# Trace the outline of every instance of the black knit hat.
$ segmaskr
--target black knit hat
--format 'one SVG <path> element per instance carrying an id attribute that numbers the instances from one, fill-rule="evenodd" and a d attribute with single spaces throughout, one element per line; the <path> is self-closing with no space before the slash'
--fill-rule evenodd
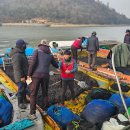
<path id="1" fill-rule="evenodd" d="M 127 28 L 126 33 L 130 33 L 130 30 L 128 29 Z"/>
<path id="2" fill-rule="evenodd" d="M 93 33 L 92 31 L 92 35 L 94 35 L 94 36 L 98 34 L 94 31 Z"/>
<path id="3" fill-rule="evenodd" d="M 65 50 L 64 53 L 64 55 L 71 55 L 71 51 L 69 50 Z"/>
<path id="4" fill-rule="evenodd" d="M 20 39 L 16 41 L 16 47 L 21 48 L 24 46 L 28 45 L 27 44 L 24 40 Z"/>

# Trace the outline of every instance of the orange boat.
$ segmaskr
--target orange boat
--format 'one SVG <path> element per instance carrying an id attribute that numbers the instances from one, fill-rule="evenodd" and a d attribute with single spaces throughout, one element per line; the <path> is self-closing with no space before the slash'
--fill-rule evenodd
<path id="1" fill-rule="evenodd" d="M 106 58 L 108 55 L 110 51 L 110 50 L 105 49 L 101 49 L 97 52 L 97 56 L 102 58 Z"/>
<path id="2" fill-rule="evenodd" d="M 114 73 L 112 69 L 106 68 L 101 67 L 97 66 L 96 71 L 93 71 L 91 72 L 97 75 L 99 75 L 110 80 L 116 81 L 116 78 Z M 130 84 L 130 76 L 122 73 L 121 72 L 117 72 L 117 76 L 119 77 L 121 83 L 123 83 Z M 89 71 L 88 66 L 88 64 L 84 62 L 80 61 L 78 63 L 80 69 L 87 71 Z"/>
<path id="3" fill-rule="evenodd" d="M 102 58 L 106 58 L 110 51 L 110 50 L 105 49 L 101 49 L 97 52 L 97 56 Z M 79 57 L 86 57 L 88 55 L 87 51 L 83 50 L 84 51 L 79 51 L 78 54 Z"/>

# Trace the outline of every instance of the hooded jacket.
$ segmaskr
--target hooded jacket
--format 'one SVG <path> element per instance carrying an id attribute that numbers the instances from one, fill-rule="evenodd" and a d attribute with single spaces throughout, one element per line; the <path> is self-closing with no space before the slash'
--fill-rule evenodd
<path id="1" fill-rule="evenodd" d="M 33 55 L 31 63 L 29 67 L 28 76 L 30 76 L 38 78 L 49 77 L 49 72 L 50 64 L 51 64 L 56 68 L 58 68 L 58 65 L 55 60 L 53 56 L 50 51 L 50 48 L 47 46 L 42 45 L 37 49 L 36 49 Z"/>
<path id="2" fill-rule="evenodd" d="M 27 77 L 28 67 L 28 62 L 27 58 L 25 54 L 25 51 L 19 48 L 15 47 L 16 48 L 13 48 L 10 54 L 10 56 L 12 59 L 12 63 L 14 72 L 14 76 L 15 80 L 16 83 L 21 82 L 21 78 L 25 77 L 26 78 Z"/>

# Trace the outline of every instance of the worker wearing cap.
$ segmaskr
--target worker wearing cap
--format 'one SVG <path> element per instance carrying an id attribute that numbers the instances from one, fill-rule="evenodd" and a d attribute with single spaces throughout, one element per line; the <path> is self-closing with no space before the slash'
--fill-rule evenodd
<path id="1" fill-rule="evenodd" d="M 87 50 L 88 52 L 88 61 L 89 69 L 92 70 L 93 70 L 95 65 L 97 53 L 98 50 L 99 52 L 99 45 L 98 38 L 95 36 L 97 35 L 96 32 L 93 32 L 91 36 L 91 37 L 88 38 Z"/>
<path id="2" fill-rule="evenodd" d="M 49 44 L 50 43 L 46 40 L 41 40 L 41 42 L 38 46 L 38 49 L 36 49 L 33 55 L 32 61 L 29 67 L 28 75 L 28 79 L 31 78 L 32 78 L 32 82 L 30 86 L 30 113 L 29 118 L 34 119 L 36 119 L 36 100 L 37 94 L 40 86 L 41 84 L 43 99 L 43 109 L 45 110 L 47 108 L 48 102 L 48 94 L 49 78 L 49 69 L 51 64 L 56 68 L 58 68 L 58 65 L 55 60 L 53 56 L 50 51 Z M 45 112 L 42 114 L 46 114 Z"/>
<path id="3" fill-rule="evenodd" d="M 65 94 L 67 89 L 68 86 L 71 92 L 71 97 L 72 101 L 76 101 L 74 99 L 75 95 L 74 88 L 74 79 L 75 73 L 77 70 L 77 63 L 71 56 L 71 51 L 67 50 L 65 50 L 63 59 L 59 62 L 59 67 L 61 70 L 62 86 L 63 91 L 62 89 L 62 95 L 61 104 L 64 105 L 65 98 Z"/>
<path id="4" fill-rule="evenodd" d="M 130 30 L 128 29 L 127 28 L 126 33 L 124 39 L 124 43 L 130 44 Z"/>
<path id="5" fill-rule="evenodd" d="M 18 86 L 18 91 L 17 95 L 18 101 L 18 106 L 22 109 L 26 109 L 26 104 L 25 106 L 24 101 L 26 98 L 26 90 L 27 86 L 26 82 L 28 69 L 28 62 L 27 58 L 25 54 L 26 45 L 27 43 L 23 40 L 21 39 L 16 42 L 16 47 L 14 48 L 12 48 L 12 50 L 10 54 L 10 55 L 12 59 L 13 68 L 14 72 L 14 76 L 15 82 Z"/>

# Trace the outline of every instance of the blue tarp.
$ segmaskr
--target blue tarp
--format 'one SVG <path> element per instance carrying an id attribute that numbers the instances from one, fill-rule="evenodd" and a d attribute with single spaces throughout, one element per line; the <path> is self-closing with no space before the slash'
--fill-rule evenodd
<path id="1" fill-rule="evenodd" d="M 30 56 L 33 55 L 35 49 L 31 47 L 27 47 L 25 51 L 26 56 Z M 11 50 L 11 48 L 7 48 L 6 50 L 6 54 L 10 54 Z"/>
<path id="2" fill-rule="evenodd" d="M 18 121 L 10 124 L 11 125 L 6 126 L 2 128 L 0 128 L 0 130 L 23 130 L 34 125 L 35 124 L 34 121 L 33 121 L 29 119 L 25 118 L 23 119 Z"/>
<path id="3" fill-rule="evenodd" d="M 35 49 L 31 47 L 27 47 L 29 48 L 26 48 L 25 52 L 26 56 L 32 56 L 34 52 Z"/>
<path id="4" fill-rule="evenodd" d="M 123 103 L 119 94 L 114 94 L 109 98 L 109 102 L 110 100 L 116 107 L 118 111 L 118 113 L 124 113 L 125 111 L 125 107 L 124 109 Z M 127 106 L 128 107 L 130 107 L 130 98 L 124 95 L 124 99 Z"/>
<path id="5" fill-rule="evenodd" d="M 75 114 L 71 111 L 65 107 L 63 107 L 54 105 L 50 107 L 49 106 L 47 113 L 48 111 L 48 115 L 61 126 L 62 126 L 63 129 L 65 129 L 68 123 L 69 123 L 73 120 L 76 119 L 80 119 L 78 115 Z"/>
<path id="6" fill-rule="evenodd" d="M 106 100 L 96 99 L 94 100 L 93 100 L 85 106 L 85 107 L 81 115 L 81 116 L 89 122 L 91 122 L 93 124 L 101 123 L 108 118 L 109 118 L 115 114 L 115 109 L 114 105 L 110 102 Z"/>
<path id="7" fill-rule="evenodd" d="M 0 117 L 2 121 L 2 125 L 1 123 L 0 126 L 4 126 L 9 124 L 11 122 L 12 116 L 13 107 L 11 103 L 4 98 L 2 97 L 4 96 L 0 96 Z"/>
<path id="8" fill-rule="evenodd" d="M 25 52 L 26 56 L 32 56 L 34 52 L 35 49 L 31 47 L 27 47 L 29 48 L 26 48 Z M 8 58 L 10 53 L 12 49 L 11 48 L 7 48 L 6 51 L 5 57 Z M 0 58 L 0 65 L 4 64 L 3 63 L 2 58 Z"/>
<path id="9" fill-rule="evenodd" d="M 0 65 L 4 64 L 3 63 L 2 58 L 0 58 Z"/>
<path id="10" fill-rule="evenodd" d="M 82 44 L 83 47 L 86 47 L 88 43 L 88 38 L 85 38 L 85 39 Z"/>

